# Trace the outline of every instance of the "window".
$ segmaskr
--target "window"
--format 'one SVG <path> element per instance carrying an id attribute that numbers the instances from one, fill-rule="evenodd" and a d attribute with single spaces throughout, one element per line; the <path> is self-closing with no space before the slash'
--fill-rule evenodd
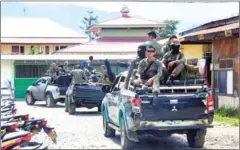
<path id="1" fill-rule="evenodd" d="M 61 49 L 67 48 L 67 46 L 55 46 L 55 51 L 57 51 Z"/>
<path id="2" fill-rule="evenodd" d="M 49 54 L 49 46 L 45 46 L 45 54 Z"/>
<path id="3" fill-rule="evenodd" d="M 59 46 L 55 46 L 55 51 L 58 51 L 59 50 Z"/>
<path id="4" fill-rule="evenodd" d="M 67 46 L 60 46 L 60 50 L 61 49 L 67 48 Z"/>
<path id="5" fill-rule="evenodd" d="M 12 54 L 19 54 L 19 46 L 12 46 Z"/>
<path id="6" fill-rule="evenodd" d="M 219 94 L 224 95 L 232 95 L 233 93 L 233 70 L 219 70 L 221 71 L 217 71 L 215 75 L 215 88 L 218 89 L 219 93 Z"/>
<path id="7" fill-rule="evenodd" d="M 233 59 L 220 59 L 219 64 L 219 68 L 224 69 L 232 69 L 233 67 Z"/>
<path id="8" fill-rule="evenodd" d="M 24 54 L 25 52 L 24 46 L 20 46 L 20 54 Z"/>
<path id="9" fill-rule="evenodd" d="M 32 55 L 36 53 L 35 52 L 34 46 L 31 46 L 31 53 Z"/>
<path id="10" fill-rule="evenodd" d="M 37 78 L 41 77 L 45 74 L 48 69 L 48 66 L 46 65 L 16 65 L 15 68 L 16 72 L 15 70 L 15 77 L 18 78 Z"/>

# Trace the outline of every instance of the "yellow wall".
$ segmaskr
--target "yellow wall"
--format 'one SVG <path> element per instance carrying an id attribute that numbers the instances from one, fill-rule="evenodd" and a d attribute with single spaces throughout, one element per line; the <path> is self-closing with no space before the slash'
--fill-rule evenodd
<path id="1" fill-rule="evenodd" d="M 25 48 L 24 47 L 25 51 L 25 55 L 29 55 L 31 47 L 32 46 L 34 46 L 35 52 L 36 55 L 40 50 L 40 48 L 41 46 L 41 50 L 43 51 L 43 54 L 45 54 L 45 46 L 49 46 L 49 52 L 50 54 L 54 52 L 55 50 L 55 46 L 57 45 L 46 45 L 42 44 L 38 45 L 32 45 L 26 44 L 28 45 L 20 44 L 1 44 L 1 54 L 4 55 L 11 55 L 12 53 L 12 46 L 24 46 Z M 63 44 L 59 44 L 59 46 L 68 46 L 68 48 L 74 46 L 69 44 L 67 45 Z"/>
<path id="2" fill-rule="evenodd" d="M 203 53 L 206 52 L 211 52 L 212 47 L 210 46 L 212 45 L 194 44 L 185 44 L 181 46 L 181 50 L 185 56 L 186 59 L 192 59 L 196 58 L 201 59 L 203 57 Z"/>

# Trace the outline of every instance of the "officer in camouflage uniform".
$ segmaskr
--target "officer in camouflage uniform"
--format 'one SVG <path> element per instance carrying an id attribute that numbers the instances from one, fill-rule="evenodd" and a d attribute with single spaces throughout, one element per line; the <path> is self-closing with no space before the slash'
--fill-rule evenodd
<path id="1" fill-rule="evenodd" d="M 107 71 L 105 66 L 103 65 L 100 66 L 100 67 L 102 74 L 98 82 L 99 83 L 103 84 L 107 84 L 110 85 L 111 83 L 109 79 Z"/>
<path id="2" fill-rule="evenodd" d="M 129 69 L 128 74 L 126 79 L 126 83 L 128 83 L 131 77 L 133 79 L 131 80 L 136 80 L 136 75 L 138 66 L 141 60 L 145 58 L 146 57 L 145 55 L 146 51 L 146 47 L 145 45 L 141 45 L 138 47 L 137 56 L 138 54 L 137 58 L 136 58 L 132 61 L 130 66 Z M 125 88 L 128 88 L 128 85 L 125 85 Z"/>
<path id="3" fill-rule="evenodd" d="M 57 79 L 58 72 L 56 71 L 58 71 L 57 67 L 55 63 L 52 63 L 51 65 L 50 72 L 51 82 L 55 84 Z"/>
<path id="4" fill-rule="evenodd" d="M 65 61 L 64 63 L 63 70 L 67 73 L 71 72 L 69 70 L 68 64 L 68 61 Z"/>
<path id="5" fill-rule="evenodd" d="M 182 73 L 184 71 L 185 67 L 185 59 L 184 54 L 179 51 L 180 47 L 180 41 L 178 39 L 174 39 L 172 44 L 171 45 L 171 51 L 167 52 L 164 56 L 163 60 L 162 61 L 165 66 L 164 68 L 164 72 L 165 78 L 169 78 L 167 80 L 167 84 L 172 84 L 173 80 L 177 77 L 179 77 L 180 73 Z"/>
<path id="6" fill-rule="evenodd" d="M 72 84 L 88 84 L 88 79 L 84 71 L 82 69 L 81 70 L 79 66 L 77 66 L 76 69 L 72 70 L 71 72 L 72 80 Z"/>
<path id="7" fill-rule="evenodd" d="M 88 69 L 88 71 L 93 72 L 94 70 L 94 69 L 91 65 L 92 60 L 93 62 L 93 56 L 90 56 L 88 61 L 87 62 L 86 69 Z"/>
<path id="8" fill-rule="evenodd" d="M 74 67 L 74 71 L 73 69 L 70 74 L 71 74 L 72 78 L 71 84 L 69 86 L 70 90 L 69 90 L 70 92 L 69 94 L 72 98 L 73 90 L 74 85 L 79 84 L 79 85 L 84 84 L 88 84 L 88 79 L 85 73 L 82 69 L 81 70 L 79 65 L 77 65 Z"/>
<path id="9" fill-rule="evenodd" d="M 135 81 L 136 85 L 144 84 L 148 86 L 152 86 L 153 88 L 153 93 L 157 94 L 159 93 L 160 85 L 160 80 L 162 73 L 162 63 L 157 59 L 153 56 L 156 54 L 156 51 L 154 47 L 153 46 L 149 46 L 147 50 L 146 56 L 147 57 L 142 60 L 141 60 L 139 65 L 138 68 L 137 72 L 140 76 L 140 79 L 138 79 Z"/>
<path id="10" fill-rule="evenodd" d="M 149 46 L 153 46 L 154 47 L 156 51 L 155 58 L 160 59 L 158 60 L 162 60 L 162 59 L 164 55 L 164 54 L 161 49 L 163 47 L 157 42 L 156 37 L 157 39 L 157 35 L 155 31 L 150 31 L 148 34 L 148 38 L 150 40 L 145 43 L 145 47 L 146 45 L 148 49 Z"/>
<path id="11" fill-rule="evenodd" d="M 163 46 L 161 51 L 165 54 L 170 51 L 171 51 L 171 43 L 178 38 L 176 37 L 178 36 L 174 35 L 172 36 L 171 36 L 166 44 L 163 45 L 165 46 Z"/>

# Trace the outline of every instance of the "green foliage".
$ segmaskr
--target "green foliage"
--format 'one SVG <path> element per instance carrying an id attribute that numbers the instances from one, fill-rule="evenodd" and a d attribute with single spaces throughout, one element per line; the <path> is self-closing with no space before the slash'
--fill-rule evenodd
<path id="1" fill-rule="evenodd" d="M 159 32 L 159 36 L 162 38 L 169 38 L 171 36 L 176 34 L 177 26 L 179 23 L 179 21 L 177 20 L 166 20 L 163 22 L 167 24 L 166 27 L 167 28 L 162 28 Z"/>
<path id="2" fill-rule="evenodd" d="M 89 29 L 93 26 L 98 23 L 98 16 L 94 16 L 93 13 L 95 12 L 91 11 L 87 11 L 89 16 L 88 17 L 84 17 L 82 21 L 83 24 L 84 25 L 79 27 L 86 32 L 84 33 L 90 38 L 88 39 L 93 40 L 97 38 L 97 37 L 96 35 L 92 35 L 88 30 Z"/>
<path id="3" fill-rule="evenodd" d="M 220 108 L 215 110 L 214 119 L 215 120 L 219 122 L 223 122 L 229 124 L 233 126 L 239 126 L 239 109 L 227 108 L 222 107 Z"/>

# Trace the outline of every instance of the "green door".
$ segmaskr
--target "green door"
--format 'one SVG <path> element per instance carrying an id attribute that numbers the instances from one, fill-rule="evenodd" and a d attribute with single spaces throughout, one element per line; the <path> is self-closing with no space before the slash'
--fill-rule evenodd
<path id="1" fill-rule="evenodd" d="M 39 78 L 15 78 L 14 82 L 15 84 L 15 90 L 16 88 L 15 93 L 15 98 L 19 99 L 23 99 L 25 96 L 26 89 L 34 82 Z"/>

